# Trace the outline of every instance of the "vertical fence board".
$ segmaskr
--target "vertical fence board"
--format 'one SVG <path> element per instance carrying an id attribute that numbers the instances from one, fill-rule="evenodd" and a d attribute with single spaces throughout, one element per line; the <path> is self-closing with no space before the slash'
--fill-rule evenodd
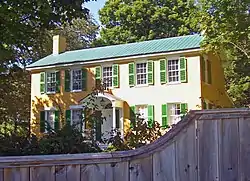
<path id="1" fill-rule="evenodd" d="M 250 180 L 250 118 L 243 118 L 239 119 L 240 140 L 240 169 L 239 167 L 240 173 L 240 181 L 246 181 Z"/>
<path id="2" fill-rule="evenodd" d="M 198 123 L 198 155 L 199 163 L 198 167 L 199 171 L 199 181 L 215 181 L 219 179 L 218 164 L 218 124 L 217 120 L 199 120 Z"/>
<path id="3" fill-rule="evenodd" d="M 4 169 L 1 168 L 0 171 L 0 181 L 4 181 Z"/>
<path id="4" fill-rule="evenodd" d="M 81 177 L 80 169 L 80 165 L 71 165 L 67 166 L 67 181 L 80 181 L 80 175 Z"/>
<path id="5" fill-rule="evenodd" d="M 131 161 L 129 166 L 130 174 L 130 181 L 151 181 L 152 179 L 152 156 L 147 157 L 142 159 L 133 160 Z"/>
<path id="6" fill-rule="evenodd" d="M 107 180 L 105 178 L 106 175 L 105 174 L 105 169 L 106 165 L 104 164 L 94 164 L 92 165 L 81 165 L 81 181 L 103 181 Z"/>
<path id="7" fill-rule="evenodd" d="M 153 156 L 153 175 L 154 181 L 176 181 L 176 176 L 175 178 L 176 173 L 175 152 L 175 142 L 174 142 L 169 145 L 163 150 L 159 152 L 154 153 Z"/>
<path id="8" fill-rule="evenodd" d="M 29 168 L 25 167 L 21 168 L 5 168 L 4 171 L 4 177 L 3 175 L 4 181 L 29 181 Z"/>
<path id="9" fill-rule="evenodd" d="M 184 181 L 182 180 L 189 181 L 196 181 L 197 179 L 197 168 L 196 149 L 196 132 L 195 123 L 194 123 L 188 127 L 187 130 L 181 132 L 176 138 L 176 177 L 177 181 Z"/>
<path id="10" fill-rule="evenodd" d="M 55 181 L 67 181 L 67 166 L 56 166 L 55 169 Z"/>
<path id="11" fill-rule="evenodd" d="M 31 167 L 30 170 L 30 180 L 33 181 L 55 181 L 55 167 L 53 166 L 49 166 L 51 167 Z"/>
<path id="12" fill-rule="evenodd" d="M 128 162 L 122 162 L 120 163 L 116 163 L 113 170 L 114 170 L 113 176 L 113 180 L 116 181 L 129 181 L 129 166 Z"/>
<path id="13" fill-rule="evenodd" d="M 221 176 L 220 180 L 224 181 L 234 181 L 238 180 L 238 165 L 239 157 L 238 159 L 239 147 L 239 140 L 238 123 L 238 119 L 225 119 L 227 120 L 222 120 L 222 133 L 220 136 L 220 156 L 221 154 L 220 164 Z"/>

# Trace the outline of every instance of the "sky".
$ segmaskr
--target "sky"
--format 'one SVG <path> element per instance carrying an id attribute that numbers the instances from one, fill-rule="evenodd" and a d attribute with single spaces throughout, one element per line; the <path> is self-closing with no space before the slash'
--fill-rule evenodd
<path id="1" fill-rule="evenodd" d="M 99 19 L 98 10 L 101 9 L 104 5 L 106 0 L 98 0 L 96 1 L 91 1 L 84 4 L 84 6 L 88 8 L 90 11 L 90 12 L 94 17 L 94 18 L 98 23 L 99 25 L 100 23 Z"/>

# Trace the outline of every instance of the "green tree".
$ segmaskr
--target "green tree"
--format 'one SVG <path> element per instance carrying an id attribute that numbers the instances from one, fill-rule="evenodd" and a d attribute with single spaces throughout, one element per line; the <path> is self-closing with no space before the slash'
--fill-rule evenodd
<path id="1" fill-rule="evenodd" d="M 211 51 L 215 52 L 219 55 L 224 62 L 226 79 L 226 85 L 229 94 L 236 106 L 241 107 L 250 105 L 250 71 L 249 73 L 250 65 L 250 5 L 249 0 L 234 1 L 228 0 L 219 0 L 221 1 L 213 0 L 201 0 L 197 6 L 199 10 L 196 14 L 192 26 L 198 27 L 200 31 L 204 32 L 205 39 L 203 45 L 207 51 Z"/>
<path id="2" fill-rule="evenodd" d="M 148 0 L 140 1 L 142 0 L 108 0 L 105 4 L 103 8 L 99 11 L 100 19 L 103 26 L 100 32 L 101 38 L 96 41 L 96 45 L 105 45 L 125 43 L 148 40 L 167 37 L 170 37 L 189 34 L 195 32 L 196 30 L 190 27 L 190 23 L 191 17 L 189 16 L 196 8 L 193 1 L 185 0 L 166 0 L 162 1 Z"/>

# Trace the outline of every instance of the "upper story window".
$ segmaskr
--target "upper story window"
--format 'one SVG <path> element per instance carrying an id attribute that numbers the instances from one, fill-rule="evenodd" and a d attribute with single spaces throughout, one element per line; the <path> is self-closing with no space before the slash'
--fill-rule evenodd
<path id="1" fill-rule="evenodd" d="M 46 92 L 48 93 L 52 93 L 56 92 L 56 73 L 54 72 L 47 72 L 47 80 L 46 84 L 47 90 Z"/>
<path id="2" fill-rule="evenodd" d="M 136 62 L 132 62 L 128 64 L 129 80 L 129 86 L 131 87 L 137 85 L 153 85 L 154 83 L 154 62 L 151 60 L 147 60 L 149 61 L 134 63 Z"/>
<path id="3" fill-rule="evenodd" d="M 111 88 L 113 85 L 113 79 L 112 66 L 106 66 L 108 67 L 103 67 L 103 82 L 107 88 Z"/>
<path id="4" fill-rule="evenodd" d="M 68 70 L 70 69 L 65 70 L 65 78 L 64 87 L 66 92 L 75 91 L 83 91 L 87 89 L 87 69 L 83 68 L 81 69 L 74 69 Z"/>
<path id="5" fill-rule="evenodd" d="M 136 84 L 139 85 L 143 85 L 147 84 L 147 64 L 146 62 L 144 63 L 137 63 L 136 66 Z"/>
<path id="6" fill-rule="evenodd" d="M 179 82 L 183 83 L 187 82 L 187 59 L 184 57 L 179 57 L 181 58 L 167 59 L 161 59 L 160 62 L 160 81 L 162 84 L 165 83 L 169 82 L 170 83 Z"/>
<path id="7" fill-rule="evenodd" d="M 95 77 L 97 85 L 101 82 L 104 83 L 106 88 L 118 88 L 120 83 L 119 78 L 119 65 L 117 64 L 112 64 L 114 65 L 106 66 L 97 66 L 95 69 Z"/>
<path id="8" fill-rule="evenodd" d="M 60 71 L 51 71 L 47 72 L 41 72 L 40 75 L 40 92 L 43 93 L 53 93 L 60 92 Z"/>
<path id="9" fill-rule="evenodd" d="M 168 82 L 179 82 L 180 80 L 180 72 L 179 59 L 175 59 L 177 60 L 168 60 L 168 68 L 167 66 L 168 74 Z"/>
<path id="10" fill-rule="evenodd" d="M 209 84 L 212 84 L 212 70 L 211 61 L 206 58 L 202 57 L 201 58 L 201 67 L 202 81 Z"/>
<path id="11" fill-rule="evenodd" d="M 72 79 L 71 90 L 75 91 L 80 90 L 82 90 L 82 70 L 80 69 L 76 69 L 71 71 L 72 77 Z"/>

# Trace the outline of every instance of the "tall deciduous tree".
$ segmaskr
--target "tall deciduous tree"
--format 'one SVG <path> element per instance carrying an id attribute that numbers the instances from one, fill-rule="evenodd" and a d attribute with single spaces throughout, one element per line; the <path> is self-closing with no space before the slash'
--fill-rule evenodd
<path id="1" fill-rule="evenodd" d="M 101 37 L 96 43 L 97 44 L 106 45 L 133 42 L 154 39 L 166 37 L 170 37 L 189 34 L 197 30 L 190 27 L 189 21 L 191 20 L 190 14 L 196 9 L 192 0 L 156 0 L 158 1 L 152 0 L 108 0 L 104 6 L 99 12 L 100 16 L 100 20 L 103 26 L 100 33 Z"/>
<path id="2" fill-rule="evenodd" d="M 194 18 L 193 25 L 204 31 L 205 40 L 203 45 L 204 45 L 207 51 L 211 50 L 218 53 L 223 53 L 222 59 L 226 59 L 225 64 L 225 72 L 228 92 L 236 106 L 242 107 L 243 106 L 249 106 L 250 104 L 250 33 L 250 4 L 249 0 L 238 0 L 234 1 L 230 0 L 201 0 L 198 5 L 199 9 L 196 14 L 196 18 Z"/>

